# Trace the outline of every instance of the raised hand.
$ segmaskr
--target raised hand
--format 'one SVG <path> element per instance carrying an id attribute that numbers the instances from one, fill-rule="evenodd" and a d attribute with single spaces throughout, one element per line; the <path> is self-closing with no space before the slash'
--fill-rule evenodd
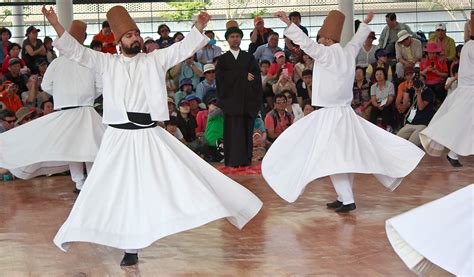
<path id="1" fill-rule="evenodd" d="M 195 24 L 196 28 L 202 32 L 205 27 L 209 21 L 210 21 L 211 17 L 207 12 L 200 12 L 198 16 Z"/>
<path id="2" fill-rule="evenodd" d="M 53 7 L 50 7 L 49 10 L 43 5 L 42 10 L 43 15 L 44 15 L 50 24 L 53 25 L 57 23 L 59 23 L 57 15 L 54 10 Z"/>
<path id="3" fill-rule="evenodd" d="M 369 24 L 372 20 L 374 18 L 374 14 L 371 10 L 367 15 L 363 22 L 366 24 Z"/>
<path id="4" fill-rule="evenodd" d="M 288 17 L 284 11 L 279 11 L 275 13 L 275 16 L 279 18 L 281 21 L 285 23 L 289 26 L 291 23 L 290 19 Z"/>

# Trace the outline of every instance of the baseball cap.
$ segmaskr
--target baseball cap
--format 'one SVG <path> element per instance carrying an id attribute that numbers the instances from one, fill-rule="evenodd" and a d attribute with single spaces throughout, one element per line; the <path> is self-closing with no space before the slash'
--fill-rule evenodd
<path id="1" fill-rule="evenodd" d="M 38 29 L 34 26 L 32 26 L 34 25 L 30 26 L 27 28 L 25 36 L 27 36 L 33 31 L 40 32 L 40 29 Z"/>
<path id="2" fill-rule="evenodd" d="M 436 29 L 434 30 L 442 30 L 446 31 L 446 24 L 442 23 L 440 23 L 436 25 Z"/>

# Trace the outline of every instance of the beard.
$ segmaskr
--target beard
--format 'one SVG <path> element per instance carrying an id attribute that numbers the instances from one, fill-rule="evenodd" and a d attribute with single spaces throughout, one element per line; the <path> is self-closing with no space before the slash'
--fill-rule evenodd
<path id="1" fill-rule="evenodd" d="M 122 48 L 123 52 L 128 55 L 134 55 L 140 53 L 141 51 L 140 43 L 139 42 L 135 42 L 131 44 L 130 47 L 123 45 Z"/>

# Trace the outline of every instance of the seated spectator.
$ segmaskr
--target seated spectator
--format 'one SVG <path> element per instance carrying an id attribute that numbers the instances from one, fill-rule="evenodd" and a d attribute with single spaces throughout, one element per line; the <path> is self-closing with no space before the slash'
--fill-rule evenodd
<path id="1" fill-rule="evenodd" d="M 252 161 L 258 161 L 262 160 L 266 152 L 267 134 L 264 122 L 263 121 L 260 114 L 258 114 L 254 122 L 253 137 L 253 142 Z"/>
<path id="2" fill-rule="evenodd" d="M 172 97 L 167 97 L 168 110 L 170 118 L 172 116 L 177 116 L 176 105 L 176 103 Z"/>
<path id="3" fill-rule="evenodd" d="M 258 16 L 254 18 L 254 29 L 251 31 L 250 36 L 250 40 L 251 42 L 249 46 L 248 53 L 253 54 L 259 46 L 263 45 L 267 43 L 268 43 L 269 35 L 274 32 L 273 30 L 264 26 L 264 20 L 259 16 Z"/>
<path id="4" fill-rule="evenodd" d="M 196 88 L 200 81 L 200 79 L 202 75 L 203 68 L 201 64 L 195 61 L 194 60 L 194 56 L 192 56 L 180 63 L 179 63 L 172 68 L 171 72 L 171 76 L 178 76 L 179 83 L 180 82 L 184 79 L 190 79 L 192 80 L 193 90 Z"/>
<path id="5" fill-rule="evenodd" d="M 7 28 L 5 27 L 1 27 L 0 30 L 0 34 L 1 38 L 0 43 L 0 63 L 3 63 L 4 59 L 8 54 L 9 52 L 8 50 L 11 44 L 13 44 L 8 40 L 10 40 L 12 35 L 11 31 Z"/>
<path id="6" fill-rule="evenodd" d="M 452 68 L 453 76 L 448 78 L 446 81 L 445 86 L 445 90 L 447 90 L 447 95 L 450 95 L 458 86 L 458 77 L 459 63 Z"/>
<path id="7" fill-rule="evenodd" d="M 218 141 L 223 140 L 224 122 L 224 115 L 221 109 L 217 105 L 217 98 L 211 98 L 208 102 L 208 117 L 207 124 L 205 130 L 205 140 L 207 143 L 202 152 L 203 155 L 208 162 L 220 162 L 224 157 L 218 150 Z"/>
<path id="8" fill-rule="evenodd" d="M 446 24 L 440 22 L 436 27 L 436 31 L 430 37 L 427 43 L 434 43 L 440 49 L 439 56 L 440 60 L 445 60 L 449 63 L 455 59 L 456 55 L 456 47 L 454 39 L 446 35 Z"/>
<path id="9" fill-rule="evenodd" d="M 192 90 L 193 88 L 192 80 L 187 78 L 184 78 L 180 83 L 179 89 L 181 89 L 175 93 L 174 98 L 175 103 L 178 103 L 187 96 L 193 94 Z"/>
<path id="10" fill-rule="evenodd" d="M 365 41 L 358 54 L 356 57 L 356 65 L 365 69 L 371 64 L 376 63 L 375 52 L 378 48 L 378 46 L 373 44 L 373 41 L 376 39 L 375 32 L 371 32 Z"/>
<path id="11" fill-rule="evenodd" d="M 283 93 L 283 91 L 288 90 L 292 93 L 296 95 L 297 91 L 295 83 L 293 82 L 291 77 L 287 75 L 285 71 L 283 71 L 278 80 L 275 84 L 272 85 L 272 89 L 274 94 Z"/>
<path id="12" fill-rule="evenodd" d="M 155 50 L 159 49 L 159 46 L 154 39 L 150 37 L 146 37 L 144 40 L 144 44 L 143 49 L 144 47 L 144 52 L 148 54 L 149 53 L 153 52 Z"/>
<path id="13" fill-rule="evenodd" d="M 27 38 L 23 41 L 21 57 L 25 60 L 27 66 L 31 71 L 33 73 L 37 73 L 37 69 L 36 64 L 37 66 L 38 59 L 46 59 L 46 49 L 43 44 L 41 40 L 37 38 L 40 30 L 34 27 L 35 26 L 30 26 L 26 31 Z"/>
<path id="14" fill-rule="evenodd" d="M 184 39 L 184 37 L 183 33 L 179 32 L 176 32 L 173 36 L 172 38 L 174 43 L 178 42 Z"/>
<path id="15" fill-rule="evenodd" d="M 463 46 L 462 44 L 456 46 L 456 57 L 454 61 L 451 64 L 449 72 L 449 76 L 454 76 L 453 69 L 453 68 L 456 64 L 459 67 L 460 56 Z"/>
<path id="16" fill-rule="evenodd" d="M 211 63 L 209 64 L 205 64 L 203 70 L 203 76 L 205 79 L 198 84 L 196 88 L 196 96 L 201 99 L 199 100 L 204 100 L 206 96 L 207 92 L 210 88 L 216 89 L 216 83 L 215 78 L 216 80 L 215 70 L 215 66 Z"/>
<path id="17" fill-rule="evenodd" d="M 202 110 L 205 109 L 205 106 L 197 96 L 190 94 L 192 95 L 187 95 L 184 99 L 188 101 L 189 102 L 190 110 L 191 115 L 196 118 L 197 114 Z"/>
<path id="18" fill-rule="evenodd" d="M 202 65 L 211 64 L 212 64 L 214 58 L 219 57 L 222 53 L 222 49 L 218 46 L 216 45 L 216 41 L 214 32 L 210 30 L 208 30 L 203 33 L 211 40 L 209 40 L 207 45 L 196 53 L 197 59 Z"/>
<path id="19" fill-rule="evenodd" d="M 421 41 L 412 37 L 413 36 L 406 31 L 407 30 L 403 30 L 398 33 L 398 40 L 396 44 L 396 56 L 397 60 L 396 69 L 396 73 L 398 78 L 402 78 L 404 75 L 404 70 L 408 67 L 414 67 L 415 64 L 421 60 L 423 54 Z"/>
<path id="20" fill-rule="evenodd" d="M 104 51 L 103 50 L 102 42 L 98 40 L 92 40 L 90 44 L 90 49 L 100 52 Z"/>
<path id="21" fill-rule="evenodd" d="M 27 83 L 27 85 L 28 91 L 25 91 L 21 93 L 21 98 L 24 106 L 31 108 L 35 108 L 39 110 L 40 110 L 40 107 L 43 102 L 48 100 L 51 96 L 47 93 L 43 91 L 39 91 L 39 83 L 38 76 L 36 75 L 31 75 Z"/>
<path id="22" fill-rule="evenodd" d="M 100 32 L 93 37 L 93 40 L 97 40 L 101 42 L 102 44 L 102 52 L 106 53 L 115 54 L 117 53 L 115 38 L 114 34 L 111 31 L 110 25 L 109 25 L 108 21 L 104 21 L 102 24 L 102 28 Z"/>
<path id="23" fill-rule="evenodd" d="M 314 63 L 314 59 L 310 57 L 310 56 L 303 52 L 302 53 L 302 58 L 294 67 L 294 72 L 295 72 L 293 77 L 294 81 L 296 84 L 302 79 L 302 75 L 304 70 L 313 70 Z"/>
<path id="24" fill-rule="evenodd" d="M 303 106 L 303 110 L 304 116 L 306 116 L 312 112 L 315 111 L 315 107 L 313 105 L 312 107 L 311 99 L 308 99 L 304 100 Z"/>
<path id="25" fill-rule="evenodd" d="M 164 122 L 165 126 L 165 130 L 168 132 L 184 144 L 186 144 L 186 142 L 184 139 L 183 135 L 178 127 L 178 120 L 176 116 L 171 116 L 168 121 L 166 121 Z"/>
<path id="26" fill-rule="evenodd" d="M 174 98 L 178 85 L 178 77 L 175 73 L 175 75 L 173 75 L 173 68 L 170 68 L 166 73 L 165 79 L 167 92 L 167 95 Z"/>
<path id="27" fill-rule="evenodd" d="M 185 144 L 193 142 L 196 138 L 196 135 L 195 130 L 197 126 L 197 124 L 195 118 L 191 115 L 190 110 L 190 106 L 188 101 L 184 99 L 183 99 L 179 102 L 178 107 L 179 109 L 177 113 L 177 117 L 178 123 L 177 125 L 183 135 L 184 139 L 187 143 Z"/>
<path id="28" fill-rule="evenodd" d="M 397 135 L 403 138 L 407 139 L 414 144 L 420 147 L 422 146 L 420 141 L 419 134 L 424 128 L 426 128 L 435 113 L 434 106 L 434 95 L 433 91 L 429 88 L 425 86 L 421 80 L 415 80 L 413 83 L 414 92 L 413 89 L 409 98 L 412 99 L 412 104 L 410 110 L 406 119 L 406 123 L 404 127 L 400 129 Z M 410 94 L 408 91 L 404 93 Z"/>
<path id="29" fill-rule="evenodd" d="M 385 49 L 387 56 L 391 58 L 395 58 L 396 52 L 395 45 L 398 39 L 397 35 L 400 31 L 405 30 L 410 34 L 414 35 L 409 26 L 403 23 L 397 21 L 397 17 L 395 13 L 386 13 L 386 21 L 387 25 L 383 29 L 379 39 L 379 45 L 378 45 L 380 49 Z"/>
<path id="30" fill-rule="evenodd" d="M 379 49 L 375 51 L 375 55 L 377 62 L 369 65 L 367 68 L 366 73 L 366 77 L 369 82 L 374 83 L 376 82 L 375 77 L 375 69 L 379 68 L 383 68 L 385 71 L 387 75 L 387 80 L 391 82 L 392 80 L 392 69 L 388 61 L 388 56 L 387 52 L 383 49 Z"/>
<path id="31" fill-rule="evenodd" d="M 2 109 L 4 110 L 0 110 L 0 133 L 2 133 L 11 129 L 14 127 L 14 124 L 16 120 L 16 116 L 15 113 L 10 110 L 6 109 Z"/>
<path id="32" fill-rule="evenodd" d="M 398 118 L 400 122 L 403 122 L 406 114 L 410 106 L 410 99 L 408 96 L 408 91 L 413 89 L 413 82 L 414 72 L 412 68 L 411 67 L 407 67 L 404 72 L 405 76 L 405 81 L 399 84 L 395 101 L 395 107 L 398 113 Z"/>
<path id="33" fill-rule="evenodd" d="M 6 73 L 3 78 L 3 81 L 10 81 L 18 86 L 19 92 L 21 92 L 27 90 L 26 83 L 28 79 L 27 75 L 21 73 L 21 64 L 20 60 L 16 58 L 13 58 L 8 61 L 9 65 L 8 70 L 10 71 Z"/>
<path id="34" fill-rule="evenodd" d="M 9 46 L 8 51 L 8 56 L 6 56 L 3 62 L 2 67 L 2 74 L 5 74 L 9 72 L 9 68 L 10 64 L 9 63 L 11 59 L 15 58 L 19 60 L 20 64 L 20 73 L 23 74 L 28 73 L 29 71 L 24 60 L 20 58 L 19 57 L 20 52 L 21 48 L 19 44 L 15 43 L 13 43 Z"/>
<path id="35" fill-rule="evenodd" d="M 260 68 L 262 84 L 263 91 L 263 95 L 265 102 L 270 109 L 273 109 L 273 93 L 272 88 L 268 83 L 267 74 L 268 76 L 268 71 L 270 66 L 270 62 L 268 60 L 264 60 L 260 62 Z"/>
<path id="36" fill-rule="evenodd" d="M 282 51 L 282 49 L 278 46 L 279 34 L 274 32 L 269 34 L 268 39 L 268 43 L 259 46 L 253 54 L 255 58 L 259 63 L 263 61 L 263 60 L 267 60 L 272 63 L 274 62 L 275 58 L 275 56 L 274 56 L 276 52 Z"/>
<path id="37" fill-rule="evenodd" d="M 279 79 L 281 74 L 283 74 L 291 78 L 292 78 L 293 74 L 293 66 L 290 62 L 286 62 L 286 58 L 284 52 L 280 51 L 274 54 L 276 62 L 270 65 L 269 70 L 267 74 L 267 80 L 272 84 L 276 83 Z"/>
<path id="38" fill-rule="evenodd" d="M 445 81 L 448 76 L 448 68 L 445 59 L 440 59 L 439 54 L 441 50 L 438 48 L 437 44 L 433 43 L 428 43 L 425 50 L 428 54 L 428 56 L 422 60 L 420 64 L 421 74 L 425 76 L 425 84 L 433 90 L 435 94 L 436 99 L 435 104 L 436 107 L 440 106 L 446 97 L 446 92 L 444 88 Z"/>
<path id="39" fill-rule="evenodd" d="M 2 88 L 0 94 L 0 101 L 4 104 L 6 108 L 16 113 L 23 105 L 21 99 L 17 96 L 18 86 L 10 81 L 4 81 L 2 85 Z"/>
<path id="40" fill-rule="evenodd" d="M 312 94 L 312 70 L 307 69 L 302 72 L 302 82 L 297 83 L 297 100 L 301 107 L 302 105 L 303 107 L 303 102 L 307 100 L 311 100 Z"/>
<path id="41" fill-rule="evenodd" d="M 49 64 L 48 63 L 46 59 L 45 58 L 43 59 L 38 59 L 36 67 L 37 67 L 37 73 L 40 78 L 40 84 L 41 86 L 41 81 L 46 71 Z"/>
<path id="42" fill-rule="evenodd" d="M 285 37 L 285 46 L 284 50 L 286 54 L 288 54 L 291 63 L 295 63 L 302 58 L 301 57 L 302 52 L 299 46 L 294 43 L 289 39 Z M 295 11 L 291 12 L 288 16 L 291 22 L 297 26 L 308 36 L 309 36 L 309 34 L 307 28 L 301 25 L 301 15 L 299 12 Z"/>
<path id="43" fill-rule="evenodd" d="M 49 64 L 56 58 L 57 58 L 56 52 L 54 50 L 52 37 L 46 36 L 43 42 L 46 49 L 46 56 L 48 64 Z"/>
<path id="44" fill-rule="evenodd" d="M 43 101 L 40 106 L 41 114 L 41 116 L 49 114 L 54 111 L 54 106 L 52 100 L 48 99 L 48 100 Z"/>
<path id="45" fill-rule="evenodd" d="M 22 107 L 21 108 L 17 110 L 15 114 L 17 119 L 15 123 L 15 126 L 19 126 L 27 123 L 34 119 L 36 111 L 36 110 L 32 108 Z"/>
<path id="46" fill-rule="evenodd" d="M 304 116 L 303 112 L 300 106 L 297 102 L 296 95 L 290 91 L 289 90 L 285 90 L 280 93 L 284 94 L 287 100 L 286 111 L 290 113 L 293 119 L 293 123 L 300 119 Z"/>
<path id="47" fill-rule="evenodd" d="M 474 34 L 472 34 L 471 27 L 471 20 L 469 20 L 465 23 L 464 28 L 464 41 L 465 43 L 471 40 L 471 36 L 474 36 Z M 471 17 L 474 13 L 474 11 L 471 11 Z"/>
<path id="48" fill-rule="evenodd" d="M 380 115 L 382 118 L 382 126 L 380 127 L 386 128 L 387 131 L 392 131 L 392 110 L 391 105 L 394 99 L 395 93 L 393 84 L 387 80 L 387 74 L 383 68 L 377 68 L 375 71 L 376 84 L 375 82 L 371 87 L 371 100 L 373 108 L 371 110 L 370 117 L 370 121 L 375 124 L 377 124 L 377 119 Z"/>
<path id="49" fill-rule="evenodd" d="M 274 109 L 268 113 L 265 118 L 265 127 L 267 131 L 267 140 L 271 143 L 275 141 L 279 135 L 291 125 L 293 121 L 292 115 L 286 111 L 287 101 L 286 97 L 280 93 L 279 94 L 275 94 L 274 99 Z"/>
<path id="50" fill-rule="evenodd" d="M 370 115 L 371 107 L 372 109 L 371 102 L 371 94 L 370 96 L 371 85 L 365 78 L 365 73 L 363 67 L 356 67 L 355 79 L 353 89 L 353 95 L 352 106 L 355 112 L 360 116 L 368 120 Z"/>
<path id="51" fill-rule="evenodd" d="M 159 46 L 160 50 L 161 49 L 171 46 L 174 42 L 173 38 L 169 36 L 170 32 L 170 28 L 165 24 L 160 24 L 162 25 L 159 25 L 157 32 L 160 37 L 160 38 L 156 40 L 156 42 Z"/>

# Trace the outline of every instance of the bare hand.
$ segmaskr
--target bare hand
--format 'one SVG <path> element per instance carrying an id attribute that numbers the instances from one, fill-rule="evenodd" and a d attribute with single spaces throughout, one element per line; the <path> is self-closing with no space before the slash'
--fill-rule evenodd
<path id="1" fill-rule="evenodd" d="M 53 25 L 59 23 L 57 15 L 54 10 L 53 7 L 50 7 L 49 11 L 43 4 L 42 11 L 43 15 L 44 15 L 50 24 Z"/>
<path id="2" fill-rule="evenodd" d="M 200 12 L 195 23 L 196 28 L 202 32 L 209 21 L 210 21 L 211 17 L 207 12 Z"/>
<path id="3" fill-rule="evenodd" d="M 253 81 L 254 79 L 254 75 L 252 73 L 248 73 L 248 78 L 247 76 L 248 80 L 249 81 Z"/>
<path id="4" fill-rule="evenodd" d="M 369 24 L 372 20 L 374 18 L 374 14 L 371 10 L 367 15 L 363 22 L 366 24 Z"/>
<path id="5" fill-rule="evenodd" d="M 288 26 L 291 25 L 291 21 L 290 20 L 284 11 L 279 11 L 275 13 L 275 16 L 279 18 L 282 22 L 286 23 Z"/>
<path id="6" fill-rule="evenodd" d="M 38 75 L 31 75 L 30 78 L 33 83 L 37 83 L 38 81 Z"/>

